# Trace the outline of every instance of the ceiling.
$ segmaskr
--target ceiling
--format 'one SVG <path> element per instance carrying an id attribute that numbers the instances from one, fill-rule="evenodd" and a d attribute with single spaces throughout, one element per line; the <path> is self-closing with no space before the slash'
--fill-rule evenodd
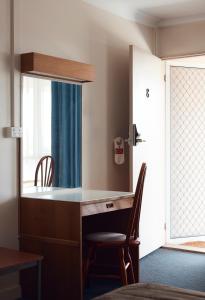
<path id="1" fill-rule="evenodd" d="M 117 15 L 130 20 L 147 25 L 156 27 L 165 26 L 175 25 L 176 24 L 192 22 L 200 20 L 205 20 L 205 0 L 83 0 L 86 2 L 93 5 Z"/>

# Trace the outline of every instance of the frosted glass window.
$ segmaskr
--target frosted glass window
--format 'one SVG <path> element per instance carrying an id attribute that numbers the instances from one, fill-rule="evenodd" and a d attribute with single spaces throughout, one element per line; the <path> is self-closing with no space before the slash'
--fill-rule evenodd
<path id="1" fill-rule="evenodd" d="M 205 235 L 205 69 L 180 67 L 171 67 L 170 109 L 171 113 L 171 177 L 171 238 L 187 237 Z"/>

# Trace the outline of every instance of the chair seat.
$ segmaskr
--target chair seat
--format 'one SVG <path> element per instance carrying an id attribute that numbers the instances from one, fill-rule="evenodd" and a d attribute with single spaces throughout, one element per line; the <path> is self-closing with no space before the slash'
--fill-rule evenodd
<path id="1" fill-rule="evenodd" d="M 93 233 L 86 235 L 85 239 L 90 242 L 96 242 L 98 243 L 103 242 L 101 243 L 108 242 L 106 243 L 113 242 L 125 242 L 126 238 L 126 235 L 121 233 L 109 232 L 95 232 L 97 233 Z"/>

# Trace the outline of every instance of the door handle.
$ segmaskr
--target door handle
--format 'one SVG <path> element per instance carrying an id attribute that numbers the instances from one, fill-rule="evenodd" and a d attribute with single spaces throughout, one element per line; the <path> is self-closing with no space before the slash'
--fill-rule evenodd
<path id="1" fill-rule="evenodd" d="M 141 139 L 137 138 L 136 141 L 136 145 L 137 143 L 146 142 L 146 140 Z"/>
<path id="2" fill-rule="evenodd" d="M 138 142 L 139 143 L 144 142 L 146 141 L 142 139 L 139 137 L 141 136 L 137 129 L 137 128 L 136 124 L 133 124 L 133 146 L 136 146 Z"/>
<path id="3" fill-rule="evenodd" d="M 138 144 L 136 143 L 146 142 L 146 140 L 140 138 L 141 135 L 140 134 L 137 129 L 136 124 L 133 124 L 129 126 L 129 138 L 124 140 L 124 141 L 128 143 L 129 146 L 135 146 Z"/>

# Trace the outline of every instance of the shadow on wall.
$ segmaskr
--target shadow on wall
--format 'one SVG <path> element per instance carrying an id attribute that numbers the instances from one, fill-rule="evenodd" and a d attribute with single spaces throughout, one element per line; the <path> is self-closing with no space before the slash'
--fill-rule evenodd
<path id="1" fill-rule="evenodd" d="M 116 165 L 114 162 L 113 139 L 118 135 L 128 139 L 129 129 L 129 44 L 135 44 L 149 52 L 153 51 L 153 30 L 129 21 L 97 9 L 91 5 L 85 4 L 85 8 L 90 22 L 91 41 L 90 45 L 92 62 L 96 67 L 96 81 L 92 87 L 92 111 L 90 111 L 90 130 L 95 141 L 95 149 L 91 148 L 89 161 L 97 161 L 97 166 L 90 175 L 91 180 L 90 185 L 95 188 L 104 188 L 112 190 L 120 190 L 129 191 L 129 148 L 126 143 L 125 162 L 123 165 Z M 99 172 L 107 175 L 99 178 Z M 92 122 L 96 125 L 92 127 Z"/>
<path id="2" fill-rule="evenodd" d="M 13 199 L 8 199 L 4 202 L 5 201 L 1 200 L 0 207 L 0 231 L 1 243 L 0 248 L 1 246 L 13 248 L 18 248 L 18 242 L 17 238 L 18 234 L 18 201 L 12 198 Z M 14 232 L 14 228 L 16 229 Z"/>

